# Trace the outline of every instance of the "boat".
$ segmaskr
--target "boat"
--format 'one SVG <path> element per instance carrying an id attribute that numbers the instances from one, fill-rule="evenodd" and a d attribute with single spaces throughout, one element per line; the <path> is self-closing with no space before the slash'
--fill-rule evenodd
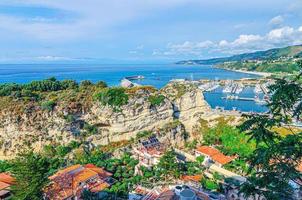
<path id="1" fill-rule="evenodd" d="M 134 76 L 129 76 L 125 77 L 125 79 L 130 80 L 140 80 L 146 78 L 144 76 L 140 75 L 136 75 Z"/>
<path id="2" fill-rule="evenodd" d="M 261 93 L 262 93 L 261 85 L 259 84 L 257 84 L 254 89 L 254 93 L 258 94 Z"/>

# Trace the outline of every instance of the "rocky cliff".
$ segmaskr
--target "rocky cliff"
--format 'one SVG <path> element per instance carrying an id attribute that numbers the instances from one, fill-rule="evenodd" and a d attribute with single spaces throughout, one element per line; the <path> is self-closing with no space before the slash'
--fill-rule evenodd
<path id="1" fill-rule="evenodd" d="M 74 91 L 69 94 L 63 91 L 59 94 L 48 94 L 47 98 L 56 98 L 56 105 L 53 110 L 43 110 L 40 103 L 29 101 L 18 101 L 5 97 L 1 97 L 0 104 L 4 102 L 10 102 L 0 110 L 0 159 L 5 159 L 14 156 L 18 152 L 28 147 L 37 151 L 41 149 L 47 144 L 67 144 L 73 140 L 84 140 L 89 142 L 94 145 L 104 145 L 113 142 L 135 138 L 137 133 L 146 130 L 157 130 L 161 129 L 161 136 L 171 141 L 171 145 L 181 142 L 179 136 L 179 132 L 184 132 L 183 128 L 177 128 L 169 129 L 169 134 L 165 135 L 162 128 L 176 120 L 183 124 L 186 132 L 190 132 L 197 121 L 202 115 L 210 110 L 200 90 L 196 87 L 190 84 L 178 83 L 170 83 L 166 87 L 159 91 L 148 90 L 144 88 L 132 90 L 127 104 L 120 107 L 119 112 L 107 105 L 103 105 L 98 101 L 92 99 L 92 94 L 86 91 L 82 92 L 81 95 L 73 96 Z M 150 102 L 149 97 L 154 94 L 166 97 L 158 104 L 154 105 Z"/>

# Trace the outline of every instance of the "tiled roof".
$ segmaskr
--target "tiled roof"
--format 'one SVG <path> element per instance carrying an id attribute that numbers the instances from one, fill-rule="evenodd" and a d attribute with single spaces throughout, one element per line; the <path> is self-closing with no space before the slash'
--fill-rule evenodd
<path id="1" fill-rule="evenodd" d="M 10 187 L 10 185 L 4 182 L 1 182 L 0 180 L 0 190 L 3 190 L 9 187 Z"/>
<path id="2" fill-rule="evenodd" d="M 224 154 L 220 153 L 218 154 L 217 154 L 213 156 L 212 157 L 213 160 L 223 165 L 224 165 L 232 161 L 232 159 L 233 161 L 235 157 L 225 156 Z"/>
<path id="3" fill-rule="evenodd" d="M 189 181 L 200 182 L 203 176 L 201 175 L 194 175 L 190 176 L 188 175 L 184 175 L 180 178 L 184 181 Z"/>
<path id="4" fill-rule="evenodd" d="M 203 146 L 199 147 L 195 150 L 206 155 L 211 156 L 215 155 L 216 154 L 220 153 L 220 151 L 212 147 L 208 146 Z"/>
<path id="5" fill-rule="evenodd" d="M 10 187 L 10 186 L 14 184 L 15 180 L 12 176 L 6 173 L 0 173 L 0 190 L 6 189 Z"/>
<path id="6" fill-rule="evenodd" d="M 4 182 L 11 185 L 15 182 L 15 179 L 10 175 L 6 173 L 0 173 L 0 181 L 3 182 Z"/>
<path id="7" fill-rule="evenodd" d="M 105 182 L 103 182 L 98 184 L 89 190 L 92 192 L 98 192 L 102 191 L 107 188 L 111 186 L 107 183 Z"/>
<path id="8" fill-rule="evenodd" d="M 219 163 L 223 165 L 228 163 L 232 161 L 235 157 L 227 156 L 222 153 L 218 150 L 212 147 L 208 146 L 201 146 L 196 149 L 197 152 L 210 156 L 212 160 Z"/>
<path id="9" fill-rule="evenodd" d="M 109 184 L 104 181 L 109 177 L 113 175 L 112 174 L 92 164 L 88 164 L 84 166 L 80 165 L 74 165 L 58 171 L 57 173 L 50 177 L 49 177 L 52 182 L 45 190 L 46 195 L 52 200 L 63 199 L 76 195 L 78 196 L 81 194 L 83 187 L 80 185 L 85 184 L 86 188 L 91 190 L 93 192 L 97 192 L 101 191 L 110 186 Z"/>

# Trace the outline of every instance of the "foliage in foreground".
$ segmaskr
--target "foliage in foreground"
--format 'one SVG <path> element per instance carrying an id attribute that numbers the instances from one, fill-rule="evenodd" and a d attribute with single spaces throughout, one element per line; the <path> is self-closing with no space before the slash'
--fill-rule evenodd
<path id="1" fill-rule="evenodd" d="M 302 74 L 300 73 L 294 80 L 281 79 L 277 79 L 275 85 L 271 86 L 270 88 L 272 96 L 269 106 L 270 110 L 270 114 L 266 115 L 257 114 L 251 115 L 247 115 L 247 120 L 240 126 L 241 130 L 246 131 L 251 140 L 255 140 L 257 147 L 249 159 L 250 163 L 250 176 L 247 182 L 242 186 L 241 191 L 247 196 L 258 194 L 264 196 L 268 199 L 293 199 L 292 195 L 294 189 L 290 183 L 294 183 L 301 187 L 302 178 L 301 174 L 297 169 L 301 163 L 302 157 L 302 132 L 293 132 L 285 136 L 280 136 L 278 132 L 274 131 L 273 127 L 280 127 L 292 123 L 292 119 L 301 119 L 302 109 Z M 297 63 L 302 69 L 302 62 Z"/>
<path id="2" fill-rule="evenodd" d="M 43 195 L 43 189 L 48 182 L 49 170 L 50 164 L 49 159 L 40 155 L 41 154 L 36 154 L 32 152 L 28 152 L 20 155 L 12 162 L 13 166 L 11 170 L 12 175 L 16 180 L 16 184 L 12 186 L 13 199 L 20 200 L 38 200 L 42 199 Z"/>

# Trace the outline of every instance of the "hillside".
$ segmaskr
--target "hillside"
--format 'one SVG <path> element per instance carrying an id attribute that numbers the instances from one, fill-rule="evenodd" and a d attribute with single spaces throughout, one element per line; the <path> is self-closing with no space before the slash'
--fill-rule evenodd
<path id="1" fill-rule="evenodd" d="M 284 48 L 280 48 L 272 49 L 264 51 L 259 51 L 251 53 L 247 53 L 236 55 L 230 57 L 216 58 L 204 60 L 190 60 L 177 62 L 177 64 L 195 64 L 210 65 L 214 65 L 221 68 L 241 70 L 255 71 L 268 72 L 282 72 L 291 73 L 300 69 L 298 67 L 294 61 L 298 59 L 302 58 L 302 45 L 298 45 L 296 46 L 289 46 Z"/>
<path id="2" fill-rule="evenodd" d="M 210 112 L 210 107 L 204 99 L 202 92 L 195 86 L 190 84 L 170 83 L 161 90 L 157 90 L 149 86 L 143 86 L 131 88 L 109 87 L 103 82 L 94 84 L 89 81 L 82 81 L 79 85 L 77 82 L 70 80 L 59 81 L 54 78 L 32 82 L 27 84 L 0 84 L 0 158 L 5 159 L 15 156 L 19 151 L 28 148 L 38 151 L 49 145 L 68 145 L 71 141 L 86 142 L 93 146 L 106 145 L 110 143 L 125 141 L 135 138 L 137 134 L 143 131 L 159 130 L 177 121 L 182 127 L 174 127 L 170 135 L 168 130 L 164 133 L 165 137 L 175 138 L 168 140 L 172 143 L 181 143 L 177 139 L 178 135 L 182 135 L 183 127 L 189 134 L 198 121 L 200 116 Z"/>

